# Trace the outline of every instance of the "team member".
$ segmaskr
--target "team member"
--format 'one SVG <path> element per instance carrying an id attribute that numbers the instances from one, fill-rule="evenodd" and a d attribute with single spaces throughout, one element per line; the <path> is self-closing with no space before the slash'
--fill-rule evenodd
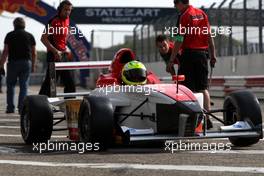
<path id="1" fill-rule="evenodd" d="M 170 59 L 172 51 L 174 47 L 174 42 L 170 41 L 167 37 L 166 35 L 158 35 L 156 38 L 156 46 L 159 50 L 160 55 L 164 61 L 166 65 L 166 70 L 169 74 L 170 72 L 172 76 L 175 75 L 175 70 L 173 66 L 172 65 L 169 70 L 169 67 Z M 177 55 L 177 57 L 174 61 L 174 64 L 180 65 L 180 61 L 181 49 Z"/>
<path id="2" fill-rule="evenodd" d="M 60 3 L 60 4 L 58 8 L 58 14 L 50 20 L 43 33 L 41 39 L 42 43 L 46 46 L 47 50 L 47 62 L 58 62 L 62 60 L 62 56 L 66 51 L 67 42 L 67 38 L 69 31 L 69 27 L 70 21 L 69 17 L 71 13 L 72 9 L 72 5 L 70 1 L 66 0 L 65 0 Z M 62 82 L 65 86 L 64 91 L 65 93 L 74 92 L 76 91 L 74 79 L 71 71 L 67 71 L 63 70 L 65 71 L 58 71 L 56 72 L 56 76 L 61 78 Z M 50 96 L 51 92 L 50 93 L 50 88 L 49 67 L 47 70 L 45 79 L 41 87 L 39 94 Z"/>
<path id="3" fill-rule="evenodd" d="M 180 11 L 180 14 L 178 22 L 178 31 L 180 31 L 175 38 L 176 40 L 172 52 L 168 66 L 168 70 L 172 72 L 171 68 L 173 65 L 177 54 L 180 49 L 182 49 L 181 63 L 179 71 L 179 74 L 184 74 L 186 78 L 184 84 L 194 92 L 199 92 L 203 93 L 204 97 L 204 107 L 206 110 L 210 110 L 210 96 L 208 90 L 208 49 L 210 54 L 210 63 L 213 68 L 216 62 L 216 57 L 214 43 L 210 31 L 210 27 L 207 16 L 202 10 L 195 8 L 189 4 L 189 0 L 174 0 L 175 7 Z M 207 128 L 211 128 L 212 126 L 211 122 L 208 120 Z"/>
<path id="4" fill-rule="evenodd" d="M 156 38 L 156 47 L 158 48 L 160 55 L 165 63 L 166 65 L 166 71 L 169 73 L 171 73 L 171 75 L 175 75 L 175 71 L 173 66 L 170 68 L 169 69 L 170 58 L 172 51 L 174 47 L 174 43 L 168 40 L 168 38 L 164 35 L 158 35 Z M 178 64 L 177 60 L 176 62 L 173 63 Z"/>
<path id="5" fill-rule="evenodd" d="M 13 23 L 14 25 L 14 30 L 6 35 L 4 42 L 4 49 L 1 57 L 0 64 L 0 68 L 2 68 L 8 57 L 7 72 L 6 82 L 7 88 L 7 106 L 6 113 L 14 113 L 15 111 L 14 99 L 15 93 L 15 86 L 18 78 L 20 89 L 18 101 L 18 109 L 21 113 L 23 101 L 27 93 L 28 86 L 29 82 L 30 72 L 34 72 L 36 55 L 36 51 L 35 47 L 36 43 L 33 35 L 25 31 L 25 22 L 23 18 L 16 18 Z"/>

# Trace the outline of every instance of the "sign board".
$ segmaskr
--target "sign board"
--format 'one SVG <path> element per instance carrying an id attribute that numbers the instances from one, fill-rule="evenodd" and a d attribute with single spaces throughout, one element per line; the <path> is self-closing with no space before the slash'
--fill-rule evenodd
<path id="1" fill-rule="evenodd" d="M 74 8 L 74 10 L 71 16 L 71 18 L 76 22 L 74 23 L 83 24 L 140 24 L 150 22 L 159 18 L 160 18 L 177 14 L 177 13 L 176 9 L 172 8 L 132 8 L 112 7 L 114 8 L 108 7 L 76 7 L 78 8 Z"/>
<path id="2" fill-rule="evenodd" d="M 135 8 L 123 7 L 75 7 L 71 17 L 75 23 L 80 24 L 134 24 L 153 23 L 158 20 L 166 17 L 170 17 L 177 16 L 177 10 L 174 8 L 141 8 L 133 7 Z M 244 14 L 244 9 L 231 9 L 232 14 L 231 18 L 229 9 L 220 9 L 221 13 L 220 26 L 228 26 L 230 23 L 229 19 L 232 18 L 233 26 L 243 26 L 244 24 L 243 18 Z M 249 9 L 245 12 L 247 12 L 247 22 L 246 22 L 248 26 L 259 26 L 259 10 Z M 216 26 L 218 25 L 219 9 L 203 9 L 208 14 L 210 21 L 211 25 Z M 262 24 L 264 24 L 264 10 L 262 16 Z"/>

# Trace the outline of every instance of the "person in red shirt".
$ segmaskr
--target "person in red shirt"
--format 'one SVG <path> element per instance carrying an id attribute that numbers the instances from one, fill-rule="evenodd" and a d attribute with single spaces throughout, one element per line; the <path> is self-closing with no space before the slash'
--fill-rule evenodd
<path id="1" fill-rule="evenodd" d="M 167 38 L 167 36 L 163 35 L 158 35 L 156 38 L 156 47 L 158 48 L 160 55 L 165 63 L 166 65 L 166 72 L 171 73 L 172 76 L 175 75 L 175 71 L 174 67 L 168 68 L 168 64 L 170 63 L 170 59 L 172 51 L 174 47 L 174 43 Z M 174 64 L 180 65 L 179 60 L 175 59 L 174 62 Z M 178 59 L 180 59 L 180 53 L 182 52 L 179 52 L 177 56 L 178 56 Z"/>
<path id="2" fill-rule="evenodd" d="M 66 0 L 65 0 L 60 3 L 60 4 L 58 8 L 58 14 L 51 19 L 50 19 L 48 24 L 46 26 L 41 38 L 42 43 L 46 46 L 47 50 L 47 62 L 56 62 L 65 61 L 66 57 L 67 37 L 69 33 L 70 18 L 69 17 L 71 13 L 72 9 L 72 5 L 70 1 Z M 61 80 L 65 87 L 64 90 L 65 93 L 74 92 L 76 91 L 74 78 L 72 72 L 67 70 L 63 70 L 61 71 L 56 71 L 56 76 L 61 78 Z M 51 92 L 50 91 L 50 84 L 49 67 L 48 67 L 45 79 L 41 87 L 39 94 L 44 95 L 50 96 Z"/>
<path id="3" fill-rule="evenodd" d="M 184 74 L 186 79 L 183 84 L 194 92 L 199 92 L 203 93 L 204 97 L 204 107 L 207 111 L 210 110 L 210 96 L 208 90 L 208 60 L 210 57 L 210 63 L 211 67 L 214 67 L 216 60 L 215 48 L 213 40 L 211 36 L 210 26 L 207 15 L 203 11 L 199 9 L 195 8 L 189 4 L 189 0 L 174 0 L 175 7 L 181 12 L 178 19 L 178 32 L 176 32 L 174 47 L 169 61 L 168 68 L 170 70 L 174 63 L 174 60 L 177 59 L 177 54 L 180 49 L 182 50 L 181 60 L 181 64 L 179 70 L 179 74 Z M 207 117 L 207 129 L 212 128 L 212 123 Z"/>

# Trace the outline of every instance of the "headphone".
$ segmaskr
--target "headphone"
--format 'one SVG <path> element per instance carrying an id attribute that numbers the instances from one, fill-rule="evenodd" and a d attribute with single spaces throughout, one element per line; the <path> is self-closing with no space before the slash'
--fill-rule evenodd
<path id="1" fill-rule="evenodd" d="M 68 0 L 62 0 L 64 1 L 60 2 L 59 6 L 57 8 L 58 14 L 60 14 L 65 4 L 66 5 L 72 5 L 72 3 Z"/>

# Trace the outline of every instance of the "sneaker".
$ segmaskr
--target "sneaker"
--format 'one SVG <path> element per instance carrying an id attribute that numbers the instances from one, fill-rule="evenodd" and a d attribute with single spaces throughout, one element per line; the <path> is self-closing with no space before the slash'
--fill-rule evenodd
<path id="1" fill-rule="evenodd" d="M 222 126 L 219 128 L 223 131 L 229 131 L 244 130 L 248 130 L 252 129 L 248 122 L 244 121 L 238 121 L 232 125 L 226 126 Z"/>

